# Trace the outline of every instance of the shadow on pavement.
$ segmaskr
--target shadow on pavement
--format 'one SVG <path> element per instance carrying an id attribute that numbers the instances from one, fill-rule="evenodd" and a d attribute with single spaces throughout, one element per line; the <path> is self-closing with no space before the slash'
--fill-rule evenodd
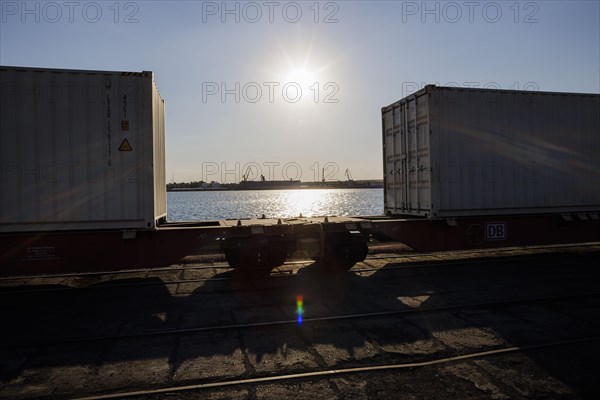
<path id="1" fill-rule="evenodd" d="M 575 308 L 573 316 L 563 311 L 573 303 L 515 305 L 494 309 L 479 308 L 457 309 L 451 312 L 410 313 L 410 310 L 498 300 L 593 291 L 598 281 L 597 256 L 578 257 L 576 267 L 565 268 L 565 259 L 546 258 L 523 262 L 483 263 L 476 268 L 472 265 L 445 267 L 396 269 L 397 265 L 389 264 L 370 274 L 324 272 L 317 263 L 304 268 L 295 276 L 272 276 L 251 280 L 230 271 L 218 274 L 189 294 L 183 285 L 166 284 L 158 278 L 120 280 L 97 284 L 93 288 L 53 291 L 58 285 L 28 286 L 29 291 L 40 288 L 47 292 L 16 294 L 6 287 L 1 291 L 3 328 L 0 332 L 2 361 L 0 378 L 5 383 L 30 369 L 90 364 L 100 368 L 107 363 L 129 363 L 153 359 L 181 382 L 202 378 L 242 376 L 279 371 L 288 373 L 331 367 L 342 368 L 362 365 L 420 361 L 502 347 L 581 337 L 600 333 L 600 326 L 589 321 L 593 317 L 600 321 L 600 303 L 581 299 L 581 311 Z M 538 369 L 547 373 L 579 393 L 595 393 L 594 365 L 600 349 L 596 342 L 577 349 L 566 347 L 550 351 L 527 351 L 527 355 Z M 21 344 L 60 341 L 76 337 L 107 336 L 134 333 L 150 334 L 172 330 L 207 328 L 182 335 L 164 335 L 74 344 L 42 346 L 44 357 L 32 357 L 35 351 Z M 319 322 L 322 317 L 403 310 L 409 313 Z M 519 370 L 521 359 L 508 355 L 506 369 Z M 239 331 L 226 325 L 268 323 Z M 298 296 L 302 296 L 303 322 L 298 324 Z M 553 392 L 559 388 L 536 388 Z M 114 287 L 134 283 L 144 285 Z M 556 318 L 557 307 L 562 317 Z"/>

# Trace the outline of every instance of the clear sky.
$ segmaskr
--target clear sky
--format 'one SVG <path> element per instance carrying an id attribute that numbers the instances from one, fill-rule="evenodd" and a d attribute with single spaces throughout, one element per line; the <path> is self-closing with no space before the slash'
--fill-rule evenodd
<path id="1" fill-rule="evenodd" d="M 345 179 L 344 171 L 348 168 L 354 179 L 382 178 L 382 165 L 380 109 L 426 84 L 472 86 L 571 92 L 600 93 L 600 1 L 459 1 L 455 2 L 369 1 L 259 1 L 255 2 L 149 1 L 85 1 L 29 2 L 1 0 L 0 55 L 1 65 L 124 71 L 153 71 L 166 107 L 167 152 L 167 177 L 179 182 L 194 180 L 238 181 L 251 164 L 250 179 L 258 175 L 257 165 L 268 179 L 299 178 L 306 181 L 318 179 L 324 167 L 328 179 Z"/>

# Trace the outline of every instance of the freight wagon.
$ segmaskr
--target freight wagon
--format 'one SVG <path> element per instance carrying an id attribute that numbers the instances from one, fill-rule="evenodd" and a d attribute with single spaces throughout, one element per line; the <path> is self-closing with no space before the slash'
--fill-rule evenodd
<path id="1" fill-rule="evenodd" d="M 430 250 L 591 241 L 600 238 L 598 215 L 598 124 L 591 111 L 598 108 L 598 95 L 537 94 L 533 96 L 565 96 L 560 111 L 554 104 L 541 109 L 554 119 L 549 109 L 562 112 L 560 118 L 545 122 L 530 94 L 500 91 L 502 110 L 516 114 L 520 123 L 511 125 L 509 116 L 486 106 L 444 102 L 440 95 L 453 90 L 429 87 L 382 110 L 383 123 L 386 217 L 337 217 L 167 222 L 165 168 L 165 106 L 151 72 L 116 72 L 0 67 L 0 275 L 168 266 L 208 244 L 218 243 L 232 267 L 260 275 L 283 263 L 289 254 L 299 251 L 319 261 L 324 267 L 345 270 L 366 257 L 368 238 L 401 241 L 418 250 Z M 530 179 L 527 157 L 532 146 L 541 146 L 542 152 L 531 159 L 540 174 L 553 174 L 530 186 L 513 187 L 505 180 L 494 186 L 481 177 L 453 180 L 450 167 L 433 168 L 433 163 L 463 163 L 473 170 L 475 163 L 495 180 L 487 161 L 504 169 L 514 157 L 524 166 L 519 179 Z M 528 129 L 522 123 L 529 114 Z M 542 131 L 552 132 L 546 139 Z"/>

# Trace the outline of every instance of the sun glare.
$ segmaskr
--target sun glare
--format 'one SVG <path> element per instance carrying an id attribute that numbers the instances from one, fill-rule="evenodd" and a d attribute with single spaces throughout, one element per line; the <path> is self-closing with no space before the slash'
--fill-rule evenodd
<path id="1" fill-rule="evenodd" d="M 287 47 L 280 42 L 280 54 L 274 55 L 274 68 L 270 71 L 276 78 L 283 96 L 288 104 L 321 104 L 325 96 L 331 96 L 335 85 L 330 84 L 332 80 L 330 68 L 336 62 L 331 60 L 324 63 L 323 54 L 329 54 L 320 49 L 313 49 L 315 39 L 311 40 L 305 40 L 301 48 Z"/>
<path id="2" fill-rule="evenodd" d="M 300 69 L 294 68 L 290 72 L 287 77 L 287 82 L 296 83 L 301 86 L 302 90 L 309 90 L 309 87 L 313 85 L 316 81 L 316 75 L 305 68 Z"/>

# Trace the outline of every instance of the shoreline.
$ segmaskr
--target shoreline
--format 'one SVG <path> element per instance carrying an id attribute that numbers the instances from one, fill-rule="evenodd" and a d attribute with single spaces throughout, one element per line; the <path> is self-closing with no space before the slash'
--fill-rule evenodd
<path id="1" fill-rule="evenodd" d="M 228 191 L 234 192 L 235 191 L 262 191 L 285 190 L 306 190 L 329 189 L 347 189 L 351 190 L 358 189 L 383 189 L 383 186 L 370 187 L 364 186 L 349 187 L 345 186 L 326 186 L 322 187 L 314 186 L 299 186 L 295 187 L 262 187 L 244 188 L 240 187 L 234 188 L 173 188 L 167 189 L 167 192 L 205 192 Z"/>

